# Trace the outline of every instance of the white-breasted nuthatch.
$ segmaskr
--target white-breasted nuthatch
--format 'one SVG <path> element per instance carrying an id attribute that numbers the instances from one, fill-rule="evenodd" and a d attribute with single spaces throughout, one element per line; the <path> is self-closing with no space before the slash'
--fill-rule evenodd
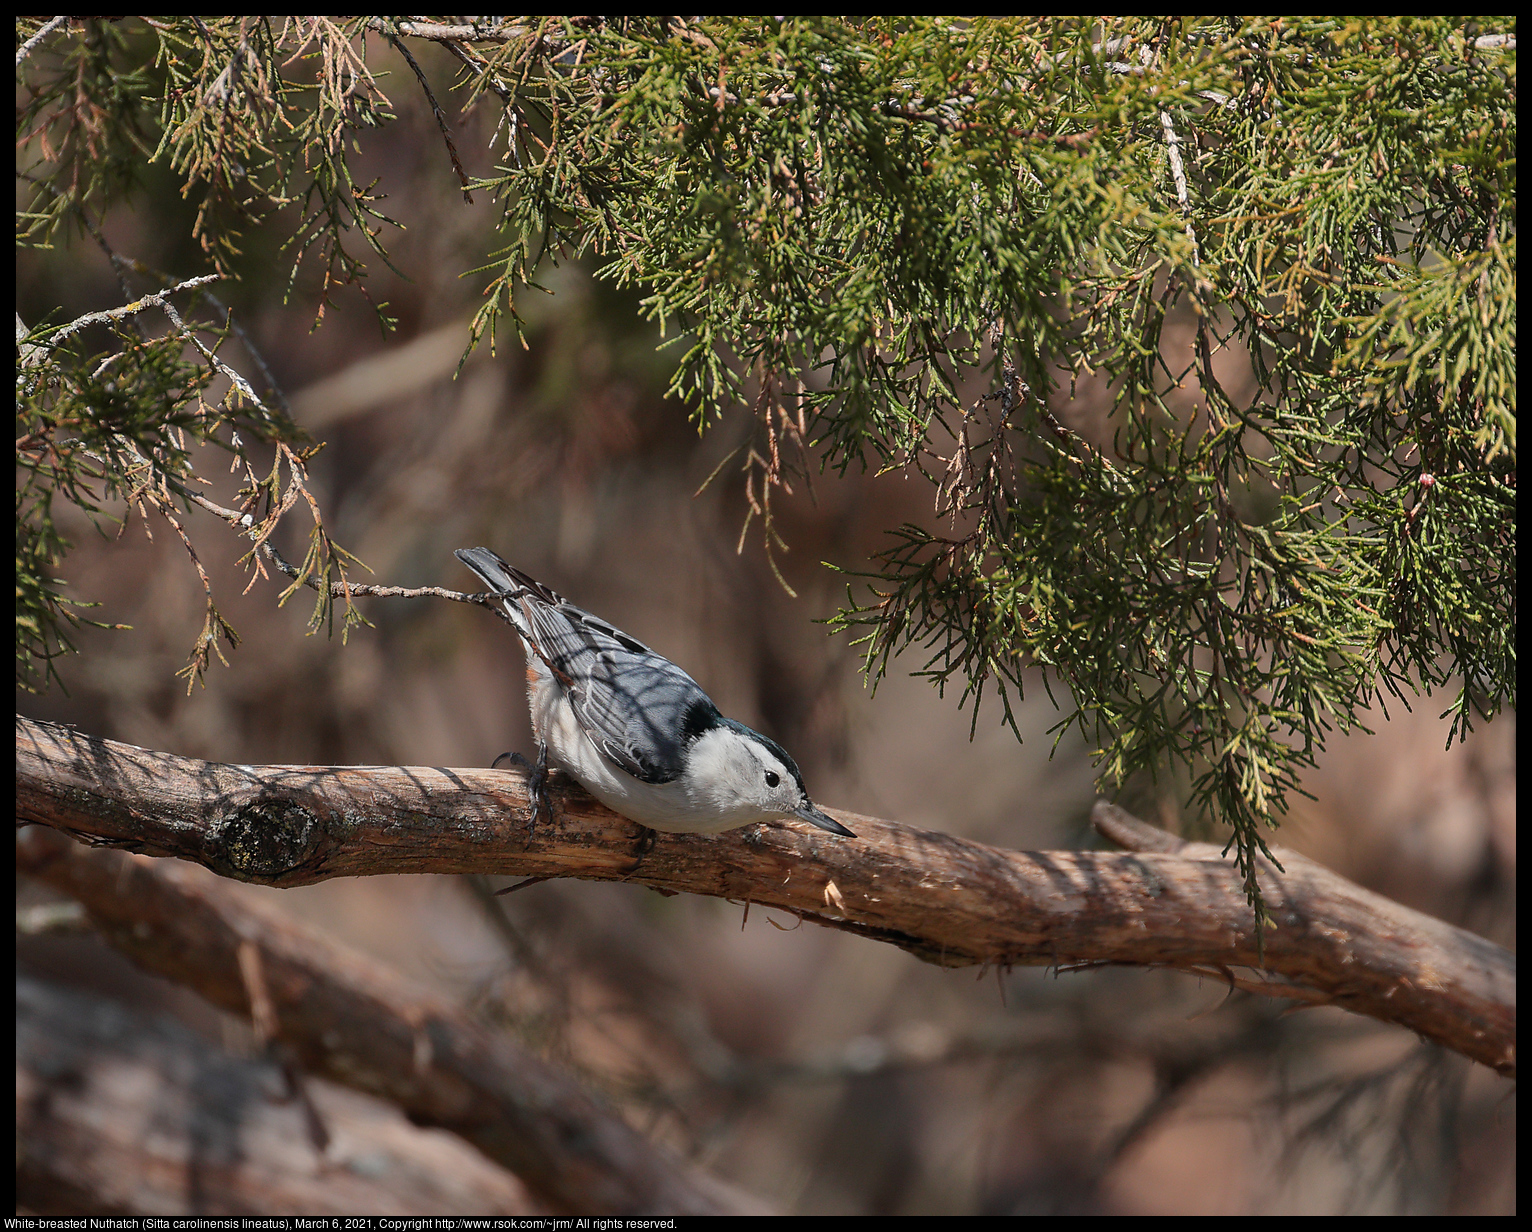
<path id="1" fill-rule="evenodd" d="M 539 772 L 549 756 L 609 808 L 652 829 L 683 833 L 715 833 L 774 818 L 798 818 L 837 835 L 856 836 L 812 804 L 795 761 L 777 743 L 722 714 L 698 684 L 679 667 L 608 623 L 575 606 L 483 547 L 457 550 L 454 554 L 498 596 L 526 651 L 531 720 L 539 745 Z M 534 780 L 534 817 L 540 784 Z"/>

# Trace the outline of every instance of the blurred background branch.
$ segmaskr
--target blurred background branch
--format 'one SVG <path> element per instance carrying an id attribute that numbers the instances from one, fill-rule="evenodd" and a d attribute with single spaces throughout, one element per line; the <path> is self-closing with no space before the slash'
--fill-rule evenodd
<path id="1" fill-rule="evenodd" d="M 411 1126 L 395 1106 L 312 1076 L 301 1080 L 323 1134 L 316 1137 L 291 1082 L 294 1073 L 269 1056 L 234 1056 L 167 1016 L 127 1010 L 111 997 L 17 977 L 18 1202 L 27 1210 L 60 1215 L 85 1209 L 156 1210 L 166 1215 L 258 1215 L 276 1207 L 336 1216 L 364 1214 L 432 1216 L 447 1208 L 508 1215 L 547 1210 L 512 1176 L 459 1139 Z"/>
<path id="2" fill-rule="evenodd" d="M 98 928 L 141 965 L 196 990 L 217 1006 L 252 1015 L 259 1040 L 283 1045 L 297 1066 L 397 1103 L 414 1123 L 451 1129 L 525 1182 L 539 1197 L 563 1210 L 613 1214 L 763 1214 L 761 1204 L 670 1159 L 613 1115 L 598 1107 L 566 1076 L 462 1015 L 456 1006 L 410 986 L 391 972 L 273 914 L 236 903 L 211 885 L 188 880 L 173 862 L 134 862 L 129 856 L 49 843 L 39 831 L 22 839 L 28 870 L 83 901 Z"/>

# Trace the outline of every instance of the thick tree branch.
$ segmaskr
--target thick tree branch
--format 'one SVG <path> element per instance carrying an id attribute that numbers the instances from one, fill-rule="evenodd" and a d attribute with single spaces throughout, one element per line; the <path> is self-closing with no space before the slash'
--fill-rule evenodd
<path id="1" fill-rule="evenodd" d="M 938 964 L 1056 965 L 1086 963 L 1157 965 L 1224 976 L 1239 986 L 1312 1004 L 1332 1004 L 1401 1025 L 1511 1076 L 1515 1074 L 1515 957 L 1491 942 L 1371 893 L 1292 852 L 1277 853 L 1288 870 L 1258 869 L 1275 928 L 1265 935 L 1263 965 L 1239 871 L 1209 845 L 1180 843 L 1108 806 L 1098 806 L 1097 825 L 1119 842 L 1162 850 L 1130 852 L 1013 852 L 873 818 L 835 812 L 859 837 L 838 840 L 796 824 L 773 823 L 715 836 L 661 834 L 645 852 L 640 829 L 604 808 L 567 780 L 554 777 L 555 821 L 528 831 L 525 779 L 519 772 L 408 767 L 235 766 L 176 757 L 17 718 L 18 816 L 100 843 L 198 862 L 224 875 L 276 886 L 304 885 L 336 876 L 423 872 L 632 880 L 669 893 L 682 891 L 753 902 L 892 944 Z"/>

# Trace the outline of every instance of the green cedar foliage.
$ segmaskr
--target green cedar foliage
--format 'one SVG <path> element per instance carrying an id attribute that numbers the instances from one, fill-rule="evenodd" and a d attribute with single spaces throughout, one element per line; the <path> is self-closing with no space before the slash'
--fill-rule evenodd
<path id="1" fill-rule="evenodd" d="M 46 186 L 22 221 L 27 240 L 50 239 L 71 210 L 116 191 L 136 155 L 166 159 L 199 195 L 198 234 L 214 262 L 267 202 L 304 202 L 294 255 L 317 245 L 336 285 L 360 281 L 366 253 L 344 246 L 348 230 L 381 254 L 383 217 L 346 171 L 345 131 L 388 119 L 371 64 L 424 39 L 443 43 L 463 65 L 456 89 L 500 114 L 501 167 L 471 188 L 492 193 L 503 215 L 472 340 L 492 339 L 546 261 L 591 256 L 602 277 L 637 287 L 677 348 L 673 386 L 702 426 L 730 403 L 755 407 L 762 439 L 746 460 L 752 508 L 767 516 L 795 449 L 821 467 L 905 468 L 929 479 L 938 522 L 904 526 L 833 624 L 861 639 L 875 679 L 899 650 L 924 647 L 926 674 L 977 702 L 993 687 L 1006 720 L 1030 668 L 1097 749 L 1107 778 L 1184 770 L 1199 811 L 1228 825 L 1254 903 L 1261 834 L 1333 728 L 1350 729 L 1376 700 L 1449 688 L 1453 737 L 1515 702 L 1515 18 L 528 19 L 472 28 L 420 22 L 168 18 L 132 41 L 93 21 L 55 37 L 54 82 L 29 74 L 24 132 L 63 133 L 27 174 Z M 1067 399 L 1086 377 L 1110 391 L 1105 419 L 1072 416 Z M 67 132 L 85 96 L 95 120 Z"/>

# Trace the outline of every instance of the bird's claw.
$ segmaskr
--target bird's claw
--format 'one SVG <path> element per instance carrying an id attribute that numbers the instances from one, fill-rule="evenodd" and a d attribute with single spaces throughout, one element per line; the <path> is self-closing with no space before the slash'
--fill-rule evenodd
<path id="1" fill-rule="evenodd" d="M 553 822 L 553 812 L 551 798 L 547 790 L 548 774 L 548 749 L 546 743 L 540 742 L 538 758 L 535 764 L 518 752 L 502 753 L 491 765 L 496 769 L 503 760 L 529 771 L 528 794 L 531 810 L 527 819 L 529 834 L 535 825 L 539 812 L 544 813 L 550 826 Z"/>
<path id="2" fill-rule="evenodd" d="M 635 852 L 635 862 L 621 880 L 627 880 L 637 873 L 645 858 L 655 847 L 659 834 L 652 828 L 639 824 L 640 833 Z"/>

